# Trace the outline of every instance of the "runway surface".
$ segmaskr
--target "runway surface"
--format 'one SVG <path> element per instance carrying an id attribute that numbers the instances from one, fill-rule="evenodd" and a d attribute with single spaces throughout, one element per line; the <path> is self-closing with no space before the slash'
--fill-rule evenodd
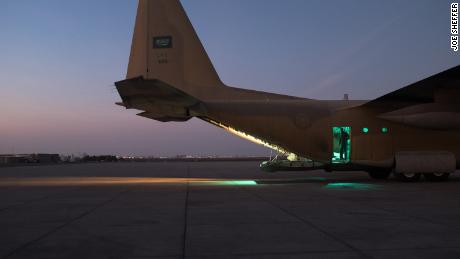
<path id="1" fill-rule="evenodd" d="M 394 180 L 384 181 L 371 181 L 365 173 L 285 173 L 269 174 L 259 171 L 257 162 L 212 162 L 208 163 L 127 163 L 68 165 L 33 167 L 0 168 L 0 258 L 304 258 L 460 258 L 460 178 L 456 176 L 446 183 L 400 183 Z"/>

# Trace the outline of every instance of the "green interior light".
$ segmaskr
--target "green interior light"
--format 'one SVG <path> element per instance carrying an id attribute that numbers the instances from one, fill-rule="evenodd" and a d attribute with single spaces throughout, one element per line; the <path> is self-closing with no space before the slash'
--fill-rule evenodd
<path id="1" fill-rule="evenodd" d="M 351 127 L 344 126 L 342 127 L 333 127 L 332 129 L 333 137 L 332 163 L 339 164 L 349 163 L 351 156 L 351 140 L 352 136 L 351 131 Z M 344 141 L 346 138 L 346 142 Z"/>
<path id="2" fill-rule="evenodd" d="M 365 127 L 362 129 L 363 134 L 364 133 L 368 133 L 369 132 L 369 128 Z"/>
<path id="3" fill-rule="evenodd" d="M 389 129 L 385 127 L 384 126 L 381 130 L 381 132 L 385 134 L 389 132 Z"/>

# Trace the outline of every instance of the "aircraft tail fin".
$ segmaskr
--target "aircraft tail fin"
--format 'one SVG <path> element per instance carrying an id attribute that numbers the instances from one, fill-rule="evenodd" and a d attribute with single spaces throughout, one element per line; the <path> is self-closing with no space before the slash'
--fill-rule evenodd
<path id="1" fill-rule="evenodd" d="M 205 98 L 210 97 L 216 88 L 224 86 L 220 79 L 181 4 L 179 0 L 139 0 L 137 15 L 127 75 L 127 79 L 142 77 L 147 80 L 160 80 L 194 96 Z"/>

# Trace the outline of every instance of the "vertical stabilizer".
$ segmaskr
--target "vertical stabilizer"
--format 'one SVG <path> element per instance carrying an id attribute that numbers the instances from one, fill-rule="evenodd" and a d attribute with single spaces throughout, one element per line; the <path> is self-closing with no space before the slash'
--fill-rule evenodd
<path id="1" fill-rule="evenodd" d="M 127 76 L 128 79 L 141 76 L 145 79 L 157 79 L 165 82 L 185 92 L 196 96 L 200 96 L 204 97 L 209 96 L 210 90 L 223 86 L 208 56 L 182 6 L 179 0 L 139 0 L 136 22 Z"/>
<path id="2" fill-rule="evenodd" d="M 147 20 L 146 7 L 147 1 L 139 1 L 134 31 L 129 62 L 127 74 L 127 79 L 142 76 L 145 78 L 147 77 L 147 40 Z"/>

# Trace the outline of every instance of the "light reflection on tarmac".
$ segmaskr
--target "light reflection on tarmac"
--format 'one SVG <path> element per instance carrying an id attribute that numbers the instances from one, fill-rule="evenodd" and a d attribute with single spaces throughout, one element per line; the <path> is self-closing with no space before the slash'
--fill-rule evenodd
<path id="1" fill-rule="evenodd" d="M 208 163 L 113 163 L 1 168 L 0 173 L 0 258 L 243 258 L 460 258 L 460 229 L 457 224 L 460 213 L 460 176 L 453 175 L 447 183 L 422 182 L 410 184 L 399 182 L 393 178 L 385 181 L 372 180 L 363 172 L 284 172 L 269 174 L 260 171 L 257 162 L 212 162 Z"/>
<path id="2" fill-rule="evenodd" d="M 330 182 L 325 178 L 311 177 L 302 179 L 280 180 L 273 179 L 269 180 L 244 180 L 240 179 L 236 180 L 229 179 L 207 178 L 182 178 L 160 177 L 29 177 L 27 178 L 5 178 L 0 181 L 0 187 L 24 187 L 69 186 L 93 186 L 150 185 L 183 185 L 188 184 L 192 185 L 225 186 L 243 186 L 270 185 L 274 184 L 279 185 L 283 185 L 307 183 L 325 183 L 324 188 L 329 189 L 348 189 L 363 190 L 378 189 L 382 186 L 376 184 L 349 182 Z"/>
<path id="3" fill-rule="evenodd" d="M 237 180 L 223 179 L 201 178 L 166 178 L 162 177 L 158 178 L 154 177 L 38 177 L 36 178 L 3 178 L 0 182 L 0 186 L 7 187 L 16 186 L 14 187 L 54 186 L 99 186 L 122 185 L 180 185 L 184 184 L 201 185 L 214 185 L 218 186 L 225 185 L 258 185 L 254 180 Z"/>

